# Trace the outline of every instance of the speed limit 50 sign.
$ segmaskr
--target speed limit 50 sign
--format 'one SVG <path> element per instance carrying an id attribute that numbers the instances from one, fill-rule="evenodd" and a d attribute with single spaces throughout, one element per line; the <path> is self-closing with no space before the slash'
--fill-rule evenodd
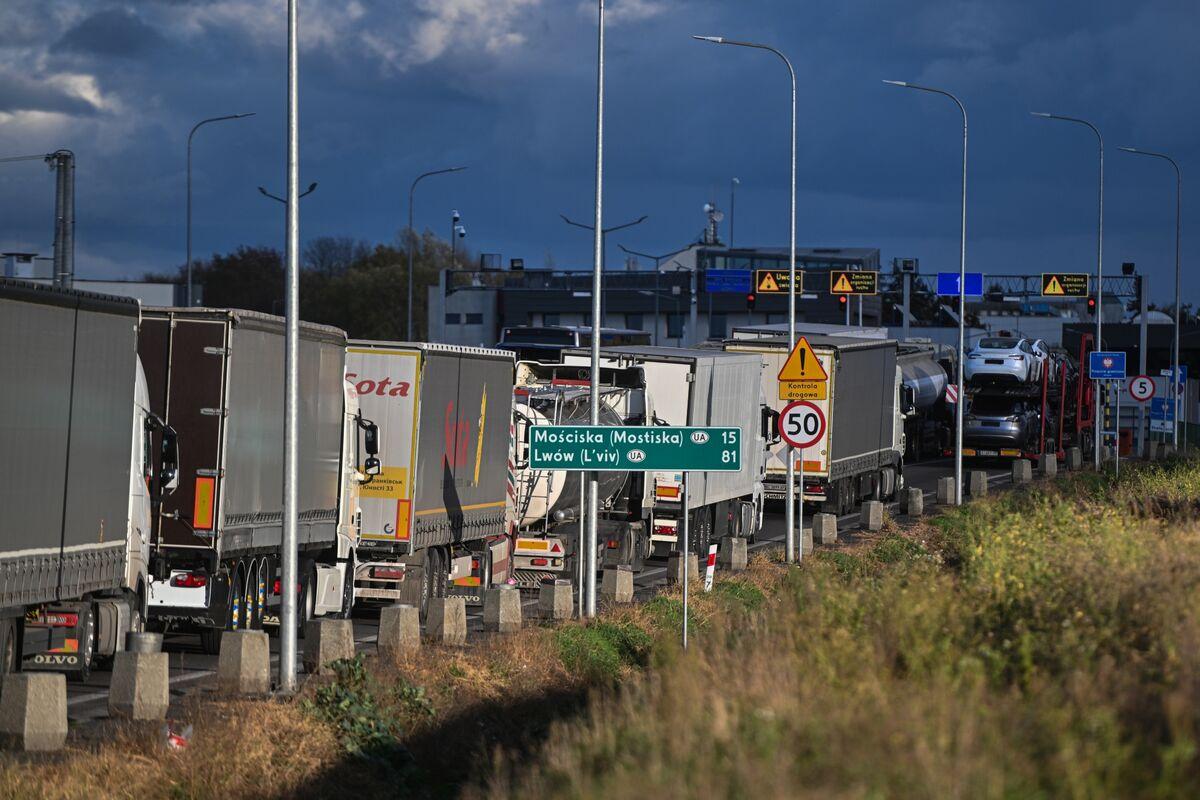
<path id="1" fill-rule="evenodd" d="M 826 423 L 825 415 L 819 407 L 810 401 L 800 400 L 787 404 L 779 416 L 779 432 L 784 441 L 794 448 L 801 449 L 809 447 L 821 440 L 825 433 Z"/>

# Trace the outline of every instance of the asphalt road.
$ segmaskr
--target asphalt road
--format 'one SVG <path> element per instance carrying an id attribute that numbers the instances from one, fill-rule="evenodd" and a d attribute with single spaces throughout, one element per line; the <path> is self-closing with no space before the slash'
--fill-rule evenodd
<path id="1" fill-rule="evenodd" d="M 215 681 L 218 657 L 202 653 L 198 636 L 194 634 L 167 634 L 163 649 L 168 652 L 172 703 L 180 701 L 190 692 L 211 687 Z M 108 685 L 111 674 L 106 670 L 94 669 L 87 683 L 68 683 L 68 717 L 73 724 L 107 718 Z M 923 489 L 927 510 L 934 503 L 937 478 L 953 474 L 953 460 L 946 458 L 906 466 L 905 472 L 906 486 Z M 754 552 L 783 547 L 785 536 L 785 524 L 782 508 L 778 504 L 768 507 L 763 530 L 749 549 Z M 635 579 L 635 591 L 640 596 L 649 595 L 666 583 L 667 568 L 664 561 L 652 561 Z M 373 647 L 377 633 L 377 616 L 368 610 L 354 618 L 355 641 L 360 650 Z M 964 469 L 987 469 L 990 486 L 1000 488 L 1008 485 L 1010 472 L 1007 463 L 988 465 L 966 465 Z M 839 530 L 850 531 L 861 527 L 858 511 L 839 517 Z M 482 632 L 482 609 L 468 607 L 468 627 L 471 632 Z M 277 671 L 278 662 L 278 640 L 272 637 L 272 666 Z M 526 614 L 531 613 L 537 602 L 535 597 L 525 600 Z M 811 527 L 810 509 L 805 510 L 805 527 Z"/>

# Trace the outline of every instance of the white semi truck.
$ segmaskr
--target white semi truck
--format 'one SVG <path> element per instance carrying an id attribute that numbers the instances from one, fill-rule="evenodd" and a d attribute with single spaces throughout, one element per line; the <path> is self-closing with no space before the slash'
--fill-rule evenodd
<path id="1" fill-rule="evenodd" d="M 813 401 L 828 422 L 821 440 L 803 451 L 803 500 L 822 504 L 825 511 L 844 515 L 865 499 L 892 499 L 903 486 L 906 417 L 914 412 L 913 389 L 905 386 L 897 358 L 897 342 L 890 340 L 813 335 L 806 338 L 828 377 L 825 398 Z M 724 346 L 727 352 L 752 353 L 763 357 L 765 364 L 760 380 L 769 403 L 780 413 L 788 402 L 778 399 L 778 375 L 791 350 L 786 337 L 774 335 L 757 338 L 738 338 L 727 340 Z M 772 446 L 766 468 L 766 496 L 782 500 L 786 494 L 787 445 L 780 440 Z"/>
<path id="2" fill-rule="evenodd" d="M 22 668 L 62 670 L 85 680 L 94 662 L 124 649 L 125 633 L 142 629 L 149 589 L 148 566 L 152 508 L 176 483 L 177 444 L 175 432 L 153 413 L 137 351 L 139 307 L 135 300 L 59 289 L 0 279 L 0 472 L 0 673 Z"/>
<path id="3" fill-rule="evenodd" d="M 362 519 L 355 576 L 355 597 L 368 602 L 417 604 L 424 614 L 431 598 L 458 595 L 473 604 L 482 602 L 482 591 L 511 578 L 511 527 L 508 513 L 509 465 L 514 365 L 513 354 L 502 350 L 419 343 L 352 341 L 347 352 L 346 380 L 356 387 L 362 412 L 379 425 L 384 462 L 380 474 L 361 490 Z"/>
<path id="4" fill-rule="evenodd" d="M 282 590 L 278 577 L 282 530 L 285 324 L 282 318 L 241 310 L 194 308 L 163 308 L 144 311 L 137 345 L 147 375 L 151 410 L 180 432 L 179 490 L 163 502 L 155 514 L 150 546 L 149 620 L 157 627 L 199 631 L 205 652 L 217 653 L 222 630 L 254 629 L 276 620 Z M 299 352 L 300 384 L 299 430 L 298 621 L 301 626 L 315 616 L 348 614 L 353 604 L 353 579 L 360 485 L 378 471 L 376 426 L 359 414 L 354 390 L 345 383 L 345 332 L 331 327 L 301 323 Z"/>

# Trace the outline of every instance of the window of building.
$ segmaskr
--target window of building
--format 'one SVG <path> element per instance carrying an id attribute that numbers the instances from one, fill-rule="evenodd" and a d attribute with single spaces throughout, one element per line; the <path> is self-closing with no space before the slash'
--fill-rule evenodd
<path id="1" fill-rule="evenodd" d="M 627 328 L 633 330 L 643 330 L 643 314 L 626 314 L 625 316 Z"/>
<path id="2" fill-rule="evenodd" d="M 723 313 L 713 313 L 709 315 L 709 338 L 725 338 L 727 334 L 727 315 Z"/>
<path id="3" fill-rule="evenodd" d="M 667 338 L 681 339 L 684 331 L 684 315 L 680 314 L 673 314 L 669 313 L 666 318 L 667 326 Z"/>
<path id="4" fill-rule="evenodd" d="M 457 325 L 461 323 L 461 314 L 457 313 L 445 313 L 445 324 L 450 325 Z"/>
<path id="5" fill-rule="evenodd" d="M 467 313 L 466 316 L 465 324 L 470 325 L 483 325 L 483 313 Z"/>
<path id="6" fill-rule="evenodd" d="M 560 319 L 560 314 L 556 313 L 547 313 L 542 315 L 543 325 L 550 326 L 557 326 L 561 324 Z"/>

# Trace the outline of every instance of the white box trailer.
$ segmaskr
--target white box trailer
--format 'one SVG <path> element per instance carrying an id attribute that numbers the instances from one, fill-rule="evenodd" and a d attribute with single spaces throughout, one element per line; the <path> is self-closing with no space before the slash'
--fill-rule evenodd
<path id="1" fill-rule="evenodd" d="M 813 335 L 806 338 L 828 376 L 826 399 L 813 401 L 828 421 L 823 439 L 804 451 L 804 501 L 823 503 L 826 512 L 846 514 L 862 499 L 891 499 L 903 485 L 904 415 L 911 402 L 904 399 L 902 374 L 897 364 L 897 341 Z M 766 363 L 760 381 L 768 401 L 778 413 L 788 404 L 778 398 L 778 375 L 791 350 L 785 337 L 772 336 L 756 339 L 734 339 L 725 341 L 726 352 L 759 354 Z M 766 496 L 773 499 L 786 498 L 787 445 L 781 440 L 771 447 L 766 468 Z"/>
<path id="2" fill-rule="evenodd" d="M 767 449 L 774 435 L 773 416 L 768 408 L 762 386 L 763 360 L 759 354 L 725 352 L 720 350 L 641 346 L 622 346 L 601 349 L 601 367 L 640 368 L 644 376 L 648 424 L 678 426 L 730 426 L 742 429 L 741 471 L 734 472 L 690 472 L 687 511 L 692 513 L 691 541 L 697 553 L 706 554 L 709 543 L 730 535 L 753 538 L 761 524 Z M 645 475 L 651 546 L 655 555 L 664 555 L 676 549 L 682 512 L 682 472 L 652 472 Z M 590 352 L 584 349 L 564 350 L 563 361 L 569 366 L 590 367 Z"/>
<path id="3" fill-rule="evenodd" d="M 151 502 L 174 478 L 175 434 L 150 412 L 146 382 L 137 354 L 139 305 L 131 299 L 37 286 L 0 278 L 0 486 L 0 673 L 18 669 L 61 669 L 85 678 L 95 657 L 106 657 L 124 648 L 125 632 L 141 629 L 147 592 Z"/>
<path id="4" fill-rule="evenodd" d="M 441 344 L 352 341 L 347 349 L 346 379 L 356 388 L 363 415 L 379 425 L 382 472 L 361 489 L 361 528 L 355 579 L 356 595 L 360 600 L 417 604 L 424 612 L 431 597 L 464 596 L 469 603 L 482 603 L 482 590 L 510 579 L 512 546 L 508 502 L 514 359 L 509 351 Z"/>
<path id="5" fill-rule="evenodd" d="M 281 589 L 278 581 L 283 512 L 285 319 L 252 311 L 205 308 L 157 308 L 144 311 L 137 345 L 149 380 L 151 409 L 181 432 L 180 489 L 156 511 L 152 546 L 149 618 L 158 625 L 199 630 L 205 651 L 217 653 L 222 630 L 254 629 L 276 621 Z M 351 573 L 357 536 L 358 484 L 367 477 L 359 473 L 361 420 L 353 390 L 345 384 L 345 333 L 337 328 L 301 322 L 298 358 L 300 386 L 298 478 L 299 624 L 315 616 L 346 614 L 353 602 Z"/>

